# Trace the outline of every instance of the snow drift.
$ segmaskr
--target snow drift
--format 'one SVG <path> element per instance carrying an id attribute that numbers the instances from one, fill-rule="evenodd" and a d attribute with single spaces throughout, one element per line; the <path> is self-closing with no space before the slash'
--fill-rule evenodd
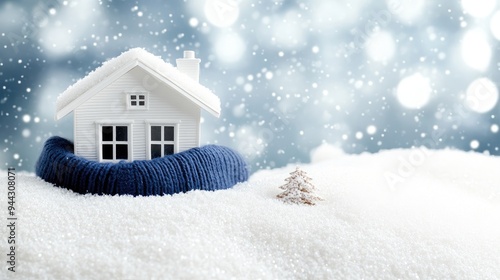
<path id="1" fill-rule="evenodd" d="M 36 174 L 46 181 L 58 186 L 64 187 L 83 194 L 87 193 L 98 194 L 158 195 L 179 193 L 197 189 L 202 190 L 216 190 L 229 188 L 248 179 L 248 172 L 244 159 L 236 152 L 226 147 L 213 145 L 209 145 L 199 148 L 195 148 L 176 154 L 150 160 L 139 160 L 131 162 L 124 161 L 117 163 L 103 163 L 92 161 L 76 156 L 73 152 L 73 143 L 63 138 L 55 136 L 47 140 L 36 166 Z"/>
<path id="2" fill-rule="evenodd" d="M 456 151 L 428 151 L 424 159 L 416 161 L 416 150 L 394 150 L 375 154 L 339 155 L 316 164 L 300 166 L 312 180 L 323 200 L 312 206 L 287 205 L 274 198 L 295 166 L 257 172 L 246 182 L 229 189 L 215 192 L 194 191 L 168 196 L 150 196 L 146 197 L 82 195 L 60 188 L 56 188 L 31 174 L 18 174 L 18 215 L 19 219 L 18 254 L 19 266 L 15 276 L 26 279 L 44 278 L 137 279 L 355 279 L 500 279 L 500 158 Z M 403 178 L 396 185 L 389 185 L 386 178 L 387 172 Z M 399 173 L 403 162 L 412 164 L 412 172 Z M 0 174 L 0 184 L 6 185 L 6 170 Z M 6 205 L 6 193 L 0 195 L 0 205 Z M 0 278 L 5 280 L 10 274 L 2 268 Z M 6 252 L 7 242 L 0 242 L 0 252 Z M 0 234 L 7 237 L 6 227 L 1 227 Z"/>

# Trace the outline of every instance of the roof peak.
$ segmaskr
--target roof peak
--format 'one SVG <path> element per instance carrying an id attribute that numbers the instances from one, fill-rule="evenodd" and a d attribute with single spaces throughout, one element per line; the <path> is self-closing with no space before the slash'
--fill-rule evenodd
<path id="1" fill-rule="evenodd" d="M 111 78 L 115 72 L 125 67 L 129 67 L 134 60 L 139 61 L 158 73 L 163 78 L 173 83 L 183 91 L 183 94 L 188 95 L 189 99 L 213 114 L 217 116 L 220 114 L 220 99 L 208 89 L 197 82 L 195 82 L 187 75 L 183 73 L 169 63 L 163 60 L 160 56 L 156 56 L 142 48 L 133 48 L 121 53 L 119 56 L 107 60 L 100 66 L 86 76 L 67 88 L 58 98 L 56 102 L 56 119 L 60 119 L 78 107 L 83 102 L 87 100 L 87 93 L 92 93 L 100 85 L 104 83 L 109 83 Z"/>

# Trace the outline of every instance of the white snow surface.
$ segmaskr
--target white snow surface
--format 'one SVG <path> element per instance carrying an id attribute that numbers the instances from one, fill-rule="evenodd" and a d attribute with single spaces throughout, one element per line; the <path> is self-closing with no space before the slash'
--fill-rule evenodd
<path id="1" fill-rule="evenodd" d="M 171 196 L 147 197 L 80 195 L 44 182 L 32 174 L 22 173 L 17 175 L 16 207 L 18 216 L 16 241 L 18 266 L 15 274 L 20 279 L 147 279 L 151 278 L 174 279 L 386 279 L 500 279 L 500 158 L 481 154 L 448 150 L 427 152 L 421 161 L 416 161 L 418 150 L 391 150 L 375 154 L 341 155 L 315 164 L 301 165 L 317 188 L 316 193 L 324 199 L 315 206 L 287 205 L 276 199 L 279 189 L 295 166 L 256 172 L 248 182 L 237 185 L 232 189 L 214 192 L 196 191 Z M 13 275 L 5 269 L 7 228 L 2 225 L 0 249 L 4 260 L 0 278 L 5 279 Z M 0 181 L 3 187 L 0 196 L 1 214 L 5 223 L 7 214 L 6 173 L 3 169 Z M 398 184 L 390 186 L 384 177 L 390 173 L 404 177 Z"/>
<path id="2" fill-rule="evenodd" d="M 220 112 L 220 99 L 211 91 L 180 71 L 169 63 L 165 62 L 161 57 L 152 54 L 142 48 L 134 48 L 124 52 L 118 56 L 107 61 L 86 76 L 67 88 L 63 93 L 58 96 L 56 103 L 56 110 L 58 112 L 69 104 L 112 74 L 117 70 L 134 60 L 138 60 L 144 63 L 160 73 L 165 77 L 174 82 L 183 89 L 190 93 L 195 98 L 205 103 L 216 111 Z"/>

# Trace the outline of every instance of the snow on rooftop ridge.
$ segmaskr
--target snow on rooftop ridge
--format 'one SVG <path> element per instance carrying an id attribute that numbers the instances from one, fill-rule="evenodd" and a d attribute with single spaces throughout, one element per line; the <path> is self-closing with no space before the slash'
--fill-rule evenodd
<path id="1" fill-rule="evenodd" d="M 141 48 L 133 48 L 116 57 L 106 61 L 100 66 L 86 76 L 67 88 L 64 92 L 59 95 L 56 102 L 56 108 L 57 112 L 70 104 L 74 100 L 101 82 L 118 69 L 124 66 L 131 61 L 136 60 L 141 61 L 177 84 L 182 88 L 187 91 L 199 100 L 201 100 L 216 111 L 220 111 L 220 99 L 207 88 L 198 83 L 193 81 L 188 75 L 179 71 L 169 63 L 165 62 L 160 56 L 156 56 Z"/>

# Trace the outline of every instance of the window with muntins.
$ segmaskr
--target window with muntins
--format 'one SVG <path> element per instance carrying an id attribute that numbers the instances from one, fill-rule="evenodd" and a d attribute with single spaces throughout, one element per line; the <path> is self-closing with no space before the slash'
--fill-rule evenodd
<path id="1" fill-rule="evenodd" d="M 151 159 L 173 154 L 175 153 L 175 126 L 171 125 L 150 125 L 150 153 Z"/>
<path id="2" fill-rule="evenodd" d="M 125 160 L 129 160 L 129 127 L 124 125 L 101 125 L 101 144 L 102 148 L 101 159 L 105 161 Z"/>
<path id="3" fill-rule="evenodd" d="M 147 102 L 148 102 L 146 93 L 132 93 L 128 94 L 128 104 L 127 104 L 129 109 L 146 109 L 148 105 Z"/>

